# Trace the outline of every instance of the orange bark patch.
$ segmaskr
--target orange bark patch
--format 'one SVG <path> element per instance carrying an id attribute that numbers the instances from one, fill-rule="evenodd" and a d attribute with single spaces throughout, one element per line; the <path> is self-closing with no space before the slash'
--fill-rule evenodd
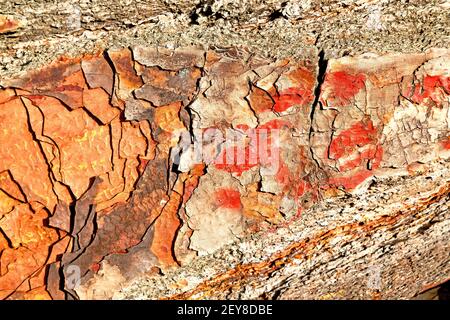
<path id="1" fill-rule="evenodd" d="M 83 74 L 81 70 L 79 70 L 69 75 L 59 84 L 55 87 L 53 95 L 63 101 L 69 108 L 74 109 L 79 108 L 83 106 L 83 92 L 86 87 L 85 79 Z"/>
<path id="2" fill-rule="evenodd" d="M 199 68 L 184 68 L 178 71 L 169 71 L 154 67 L 145 68 L 137 64 L 138 68 L 137 68 L 145 82 L 145 84 L 140 89 L 136 90 L 135 95 L 137 98 L 146 100 L 150 102 L 155 106 L 161 106 L 170 104 L 179 101 L 186 101 L 191 98 L 197 87 L 197 82 L 201 75 L 201 72 Z"/>
<path id="3" fill-rule="evenodd" d="M 46 284 L 41 272 L 45 265 L 55 261 L 49 259 L 49 248 L 57 241 L 59 237 L 56 231 L 50 228 L 44 226 L 43 221 L 48 218 L 48 214 L 46 210 L 38 208 L 34 209 L 27 204 L 20 204 L 15 207 L 14 211 L 10 212 L 5 218 L 0 221 L 0 227 L 6 235 L 8 235 L 11 247 L 7 246 L 0 247 L 1 257 L 0 284 L 0 299 L 4 298 L 16 291 L 20 291 L 24 292 L 42 287 Z M 44 291 L 39 290 L 31 291 L 29 298 L 34 297 L 39 297 Z M 18 286 L 28 278 L 35 279 L 30 281 L 28 285 Z M 55 252 L 55 256 L 62 254 L 65 250 L 64 248 L 58 252 Z M 45 294 L 41 297 L 49 298 Z"/>
<path id="4" fill-rule="evenodd" d="M 132 55 L 130 49 L 125 49 L 118 51 L 109 51 L 108 54 L 110 58 L 113 63 L 119 78 L 119 85 L 118 96 L 124 101 L 134 89 L 140 88 L 143 84 L 142 79 L 138 76 L 134 67 L 134 62 L 132 59 Z"/>
<path id="5" fill-rule="evenodd" d="M 0 190 L 2 191 L 10 197 L 19 201 L 24 202 L 26 201 L 25 195 L 22 192 L 19 185 L 13 180 L 11 175 L 9 171 L 4 171 L 0 173 Z"/>
<path id="6" fill-rule="evenodd" d="M 241 197 L 241 201 L 243 209 L 243 214 L 251 218 L 259 220 L 264 219 L 272 223 L 276 224 L 281 222 L 283 218 L 279 211 L 279 207 L 281 196 L 275 195 L 268 193 L 262 192 L 258 192 L 258 184 L 253 184 L 248 186 L 247 187 L 247 193 Z"/>
<path id="7" fill-rule="evenodd" d="M 177 131 L 175 130 L 180 130 L 185 129 L 184 125 L 179 118 L 179 114 L 181 106 L 181 102 L 176 102 L 165 106 L 156 108 L 155 115 L 155 121 L 159 126 L 163 130 L 170 133 Z"/>
<path id="8" fill-rule="evenodd" d="M 176 192 L 172 192 L 169 200 L 166 204 L 161 214 L 155 222 L 155 232 L 153 241 L 151 247 L 152 252 L 157 256 L 160 263 L 164 266 L 169 267 L 177 264 L 173 252 L 173 245 L 176 237 L 176 233 L 181 224 L 178 215 L 178 209 L 182 201 L 181 195 Z"/>
<path id="9" fill-rule="evenodd" d="M 200 177 L 204 175 L 205 173 L 205 164 L 197 164 L 190 170 L 189 175 L 185 182 L 184 182 L 183 203 L 186 203 L 190 198 L 197 187 L 199 182 Z"/>
<path id="10" fill-rule="evenodd" d="M 115 108 L 109 104 L 109 97 L 108 93 L 101 88 L 96 88 L 94 89 L 85 89 L 83 92 L 83 103 L 86 109 L 97 119 L 103 124 L 106 124 L 110 122 L 115 118 L 119 116 L 120 110 Z"/>
<path id="11" fill-rule="evenodd" d="M 43 134 L 51 139 L 55 142 L 60 154 L 60 169 L 63 182 L 68 185 L 76 196 L 79 197 L 86 191 L 91 177 L 98 176 L 104 173 L 112 170 L 111 155 L 110 132 L 108 126 L 100 126 L 82 109 L 78 109 L 70 112 L 61 105 L 52 100 L 49 104 L 45 103 L 53 98 L 42 97 L 37 105 L 44 115 L 45 120 L 43 128 Z M 33 119 L 32 123 L 42 121 L 42 119 Z"/>
<path id="12" fill-rule="evenodd" d="M 141 125 L 145 127 L 145 122 L 141 124 L 137 123 L 124 122 L 122 125 L 122 138 L 119 145 L 120 149 L 120 157 L 125 159 L 127 158 L 132 159 L 136 159 L 139 157 L 148 158 L 152 158 L 154 154 L 155 148 L 155 142 L 151 140 L 151 136 L 144 136 L 141 130 L 140 131 Z"/>
<path id="13" fill-rule="evenodd" d="M 27 76 L 22 79 L 16 80 L 11 83 L 12 86 L 24 89 L 19 93 L 22 95 L 32 95 L 34 94 L 52 96 L 58 99 L 69 109 L 76 109 L 83 106 L 83 90 L 87 87 L 86 85 L 84 76 L 81 70 L 80 64 L 78 59 L 62 59 L 59 61 L 55 61 L 49 66 L 41 70 L 30 72 Z"/>
<path id="14" fill-rule="evenodd" d="M 0 121 L 2 129 L 0 132 L 0 144 L 2 147 L 0 154 L 0 172 L 8 170 L 16 182 L 20 185 L 28 200 L 29 201 L 40 201 L 44 204 L 52 211 L 56 204 L 56 197 L 52 189 L 52 185 L 48 175 L 48 166 L 38 144 L 34 139 L 28 128 L 28 118 L 26 110 L 19 97 L 12 100 L 0 105 Z M 24 154 L 28 155 L 25 158 Z"/>
<path id="15" fill-rule="evenodd" d="M 0 104 L 4 103 L 12 99 L 15 95 L 15 93 L 13 89 L 0 89 Z"/>
<path id="16" fill-rule="evenodd" d="M 252 88 L 248 98 L 251 108 L 258 114 L 263 112 L 270 111 L 271 111 L 274 104 L 273 100 L 267 92 L 255 86 L 252 86 Z"/>

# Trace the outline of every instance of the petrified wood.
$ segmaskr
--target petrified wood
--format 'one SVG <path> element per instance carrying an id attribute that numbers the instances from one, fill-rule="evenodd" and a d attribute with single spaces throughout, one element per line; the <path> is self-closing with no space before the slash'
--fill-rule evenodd
<path id="1" fill-rule="evenodd" d="M 450 278 L 449 214 L 450 171 L 450 50 L 438 48 L 415 54 L 362 55 L 325 61 L 320 53 L 301 59 L 267 59 L 236 48 L 211 50 L 195 47 L 168 48 L 138 46 L 112 49 L 76 58 L 62 58 L 43 68 L 6 82 L 0 92 L 0 299 L 201 298 L 408 298 Z"/>

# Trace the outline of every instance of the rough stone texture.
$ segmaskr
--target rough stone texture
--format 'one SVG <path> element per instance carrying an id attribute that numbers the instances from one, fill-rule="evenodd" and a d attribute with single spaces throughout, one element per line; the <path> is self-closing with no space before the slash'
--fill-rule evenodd
<path id="1" fill-rule="evenodd" d="M 238 8 L 231 2 L 157 2 L 133 8 L 125 1 L 106 6 L 100 1 L 74 3 L 68 18 L 63 2 L 44 4 L 35 1 L 24 4 L 5 3 L 0 24 L 2 46 L 0 102 L 0 298 L 14 299 L 187 298 L 306 298 L 310 299 L 409 298 L 449 279 L 449 236 L 450 76 L 448 33 L 446 3 L 370 1 L 348 2 L 325 1 L 294 3 L 244 1 Z M 408 29 L 409 18 L 422 33 Z M 340 57 L 361 52 L 366 54 Z"/>
<path id="2" fill-rule="evenodd" d="M 306 0 L 302 1 L 262 0 L 241 0 L 238 4 L 232 0 L 162 0 L 140 1 L 119 0 L 108 2 L 101 0 L 52 1 L 44 0 L 17 0 L 0 2 L 0 37 L 0 80 L 5 77 L 16 76 L 20 71 L 43 66 L 61 55 L 77 56 L 83 53 L 90 53 L 114 46 L 119 48 L 134 45 L 174 47 L 200 45 L 206 48 L 237 46 L 246 48 L 251 52 L 274 58 L 279 58 L 308 55 L 312 49 L 324 50 L 329 58 L 372 52 L 380 53 L 393 52 L 419 52 L 432 47 L 450 47 L 449 0 Z"/>
<path id="3" fill-rule="evenodd" d="M 141 278 L 115 295 L 115 298 L 140 299 L 154 299 L 162 297 L 181 299 L 191 298 L 198 299 L 399 299 L 413 297 L 418 293 L 448 280 L 449 269 L 448 256 L 448 216 L 448 161 L 433 164 L 437 170 L 424 176 L 412 176 L 399 172 L 389 177 L 377 178 L 364 194 L 347 195 L 327 200 L 304 213 L 301 221 L 272 232 L 254 235 L 236 244 L 225 247 L 213 255 L 197 260 L 192 264 L 162 277 Z M 369 286 L 374 270 L 381 270 L 381 284 L 379 288 Z M 405 185 L 414 186 L 405 192 Z"/>

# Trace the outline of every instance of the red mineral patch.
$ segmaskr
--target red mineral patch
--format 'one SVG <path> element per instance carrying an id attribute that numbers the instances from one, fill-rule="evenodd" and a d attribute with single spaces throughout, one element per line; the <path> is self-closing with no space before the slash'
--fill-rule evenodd
<path id="1" fill-rule="evenodd" d="M 258 129 L 270 129 L 268 130 L 275 129 L 281 129 L 285 127 L 291 127 L 291 125 L 286 121 L 278 119 L 274 119 L 258 126 Z"/>
<path id="2" fill-rule="evenodd" d="M 405 95 L 411 99 L 415 103 L 421 104 L 425 101 L 431 101 L 438 106 L 442 106 L 443 96 L 446 95 L 450 95 L 450 77 L 436 76 L 425 76 L 422 83 L 417 83 L 413 85 L 408 88 Z"/>
<path id="3" fill-rule="evenodd" d="M 259 126 L 255 131 L 256 145 L 247 145 L 242 149 L 236 146 L 233 146 L 223 150 L 216 159 L 214 163 L 216 168 L 222 170 L 232 173 L 236 173 L 239 177 L 244 172 L 258 165 L 264 166 L 269 165 L 273 157 L 272 152 L 279 152 L 279 146 L 272 146 L 272 130 L 278 130 L 284 127 L 290 127 L 289 123 L 283 120 L 275 119 Z M 238 163 L 238 156 L 239 152 L 244 152 L 244 158 L 243 163 Z M 244 125 L 237 125 L 235 128 L 243 130 L 249 130 L 248 126 Z M 267 150 L 261 150 L 265 146 Z M 261 155 L 267 155 L 267 157 L 261 157 Z M 262 142 L 262 138 L 267 141 Z"/>
<path id="4" fill-rule="evenodd" d="M 242 151 L 237 146 L 233 146 L 226 149 L 221 152 L 215 161 L 215 167 L 218 169 L 230 172 L 231 173 L 236 173 L 239 177 L 243 172 L 255 167 L 258 163 L 258 157 L 255 163 L 251 163 L 250 158 L 250 147 L 246 146 L 243 150 L 244 154 L 244 160 L 242 164 L 237 162 L 238 153 Z M 232 159 L 232 162 L 230 164 L 228 159 Z"/>
<path id="5" fill-rule="evenodd" d="M 277 182 L 283 186 L 288 186 L 292 183 L 291 174 L 287 166 L 284 162 L 285 161 L 280 161 L 278 170 L 275 176 Z"/>
<path id="6" fill-rule="evenodd" d="M 302 88 L 290 88 L 283 91 L 278 95 L 273 97 L 275 103 L 272 109 L 276 112 L 281 112 L 285 111 L 291 107 L 297 105 L 304 106 L 313 101 L 313 96 L 311 92 Z"/>
<path id="7" fill-rule="evenodd" d="M 363 146 L 371 143 L 375 141 L 377 137 L 376 138 L 377 131 L 373 124 L 371 120 L 366 123 L 361 121 L 354 124 L 348 129 L 342 131 L 331 143 L 330 147 L 325 156 L 334 159 L 339 159 L 349 154 L 355 150 L 359 146 Z"/>
<path id="8" fill-rule="evenodd" d="M 310 183 L 306 181 L 301 180 L 298 185 L 297 188 L 297 196 L 300 197 L 304 195 L 304 194 L 312 188 L 311 183 Z"/>
<path id="9" fill-rule="evenodd" d="M 0 17 L 0 34 L 10 32 L 16 30 L 19 26 L 19 22 L 9 18 L 4 17 Z"/>
<path id="10" fill-rule="evenodd" d="M 446 137 L 448 138 L 443 138 L 445 139 L 441 140 L 441 144 L 444 149 L 450 150 L 450 137 Z"/>
<path id="11" fill-rule="evenodd" d="M 355 188 L 371 175 L 371 172 L 366 170 L 362 170 L 353 175 L 340 177 L 336 177 L 330 178 L 329 183 L 330 185 L 337 186 L 341 186 L 348 190 L 354 189 Z"/>
<path id="12" fill-rule="evenodd" d="M 338 106 L 344 106 L 349 104 L 351 99 L 365 86 L 365 75 L 361 73 L 355 74 L 351 74 L 344 71 L 338 71 L 332 72 L 326 74 L 324 82 L 322 86 L 322 91 L 321 100 L 325 105 Z"/>
<path id="13" fill-rule="evenodd" d="M 99 269 L 100 271 L 101 265 L 99 263 L 95 263 L 93 264 L 92 264 L 90 268 L 93 272 L 98 273 Z"/>
<path id="14" fill-rule="evenodd" d="M 241 206 L 240 194 L 238 190 L 227 188 L 221 188 L 215 192 L 215 202 L 218 207 L 231 209 L 235 209 L 240 210 Z"/>
<path id="15" fill-rule="evenodd" d="M 311 71 L 303 67 L 301 67 L 286 74 L 286 76 L 291 84 L 289 88 L 285 88 L 279 92 L 275 92 L 273 95 L 274 104 L 272 109 L 276 112 L 281 112 L 285 111 L 291 107 L 297 105 L 302 106 L 306 106 L 314 100 L 314 93 L 315 77 Z"/>
<path id="16" fill-rule="evenodd" d="M 332 185 L 340 185 L 348 189 L 354 188 L 372 174 L 370 170 L 378 168 L 382 158 L 383 150 L 378 142 L 377 133 L 377 129 L 373 125 L 372 120 L 365 121 L 367 122 L 362 121 L 355 123 L 348 129 L 341 132 L 331 143 L 329 150 L 327 150 L 325 156 L 331 159 L 340 160 L 339 169 L 342 172 L 350 171 L 343 176 L 333 177 L 328 181 Z M 362 168 L 355 173 L 349 172 L 357 168 Z M 370 162 L 370 169 L 367 167 Z"/>

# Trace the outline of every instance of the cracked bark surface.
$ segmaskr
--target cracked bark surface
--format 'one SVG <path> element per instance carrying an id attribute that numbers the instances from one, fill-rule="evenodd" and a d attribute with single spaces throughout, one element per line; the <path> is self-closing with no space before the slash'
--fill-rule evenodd
<path id="1" fill-rule="evenodd" d="M 200 47 L 161 48 L 135 46 L 71 58 L 61 58 L 40 70 L 33 70 L 16 79 L 6 79 L 0 93 L 0 205 L 0 299 L 205 298 L 306 298 L 310 299 L 369 298 L 408 298 L 449 278 L 449 234 L 450 78 L 449 49 L 432 49 L 423 53 L 378 55 L 372 54 L 326 60 L 321 52 L 302 58 L 271 59 L 237 48 L 206 50 Z M 75 265 L 81 277 L 78 287 L 67 285 Z M 382 283 L 375 287 L 368 285 L 373 267 L 378 271 Z M 194 144 L 202 141 L 203 157 L 195 159 Z M 231 132 L 236 139 L 225 139 Z M 254 151 L 265 151 L 266 158 Z"/>

